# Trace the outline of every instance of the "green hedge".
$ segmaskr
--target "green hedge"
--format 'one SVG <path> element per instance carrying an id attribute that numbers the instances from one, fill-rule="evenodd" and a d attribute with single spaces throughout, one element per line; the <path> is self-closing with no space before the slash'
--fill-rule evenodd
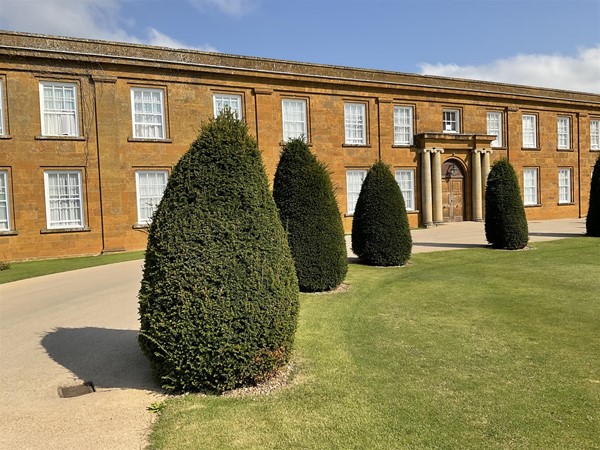
<path id="1" fill-rule="evenodd" d="M 485 197 L 485 232 L 487 241 L 495 248 L 507 249 L 511 250 L 524 248 L 528 242 L 528 227 L 517 176 L 511 164 L 504 158 L 494 163 L 488 176 Z"/>
<path id="2" fill-rule="evenodd" d="M 600 156 L 598 156 L 593 171 L 590 189 L 588 213 L 586 219 L 586 231 L 588 236 L 600 237 Z"/>
<path id="3" fill-rule="evenodd" d="M 282 223 L 288 234 L 288 240 L 295 265 L 300 290 L 304 292 L 315 292 L 333 289 L 342 283 L 348 270 L 348 263 L 346 246 L 342 221 L 329 173 L 326 168 L 311 152 L 307 144 L 301 138 L 288 141 L 284 146 L 274 179 L 273 196 L 278 207 Z"/>
<path id="4" fill-rule="evenodd" d="M 356 204 L 352 227 L 352 249 L 364 264 L 380 266 L 393 266 L 405 264 L 410 259 L 412 248 L 412 241 L 405 204 L 401 191 L 388 166 L 382 162 L 377 162 L 370 168 L 364 181 Z"/>
<path id="5" fill-rule="evenodd" d="M 298 304 L 298 285 L 285 233 L 280 223 L 256 142 L 248 135 L 246 127 L 227 110 L 216 119 L 204 125 L 199 136 L 174 169 L 150 228 L 142 283 L 139 295 L 139 307 L 141 322 L 140 347 L 150 360 L 156 378 L 165 390 L 178 392 L 187 391 L 218 392 L 258 382 L 267 378 L 288 361 L 297 324 Z"/>

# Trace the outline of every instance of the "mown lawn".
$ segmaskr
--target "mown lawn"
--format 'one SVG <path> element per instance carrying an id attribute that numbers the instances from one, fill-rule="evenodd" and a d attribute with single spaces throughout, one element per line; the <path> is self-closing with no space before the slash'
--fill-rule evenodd
<path id="1" fill-rule="evenodd" d="M 302 295 L 300 322 L 296 340 L 296 370 L 291 386 L 270 395 L 239 398 L 190 395 L 168 399 L 150 436 L 151 449 L 545 449 L 600 449 L 600 239 L 575 238 L 536 244 L 532 250 L 507 252 L 478 249 L 415 255 L 409 267 L 384 269 L 352 265 L 347 280 L 351 289 L 334 295 Z"/>
<path id="2" fill-rule="evenodd" d="M 0 284 L 45 275 L 96 266 L 144 258 L 144 251 L 137 251 L 135 252 L 121 253 L 106 255 L 57 259 L 30 261 L 11 263 L 9 268 L 0 271 Z"/>

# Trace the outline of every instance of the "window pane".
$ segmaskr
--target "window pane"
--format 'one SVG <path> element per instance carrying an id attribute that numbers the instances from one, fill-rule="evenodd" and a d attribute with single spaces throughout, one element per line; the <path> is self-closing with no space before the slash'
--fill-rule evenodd
<path id="1" fill-rule="evenodd" d="M 415 210 L 414 201 L 414 170 L 397 170 L 395 178 L 399 186 L 404 198 L 405 204 L 407 210 Z"/>
<path id="2" fill-rule="evenodd" d="M 559 203 L 572 203 L 571 192 L 571 169 L 566 168 L 564 169 L 559 169 Z"/>
<path id="3" fill-rule="evenodd" d="M 163 89 L 154 89 L 132 88 L 132 108 L 133 134 L 134 138 L 149 139 L 165 139 L 164 99 Z"/>
<path id="4" fill-rule="evenodd" d="M 283 135 L 284 142 L 290 139 L 304 137 L 305 142 L 307 139 L 306 102 L 304 100 L 282 100 Z"/>
<path id="5" fill-rule="evenodd" d="M 8 173 L 5 171 L 0 171 L 0 230 L 5 231 L 10 230 L 10 224 L 9 220 L 10 216 L 10 212 L 8 194 Z"/>
<path id="6" fill-rule="evenodd" d="M 558 132 L 558 149 L 566 149 L 570 148 L 570 122 L 569 118 L 563 117 L 558 118 L 557 124 Z"/>
<path id="7" fill-rule="evenodd" d="M 4 119 L 4 110 L 3 87 L 2 83 L 3 81 L 0 77 L 0 135 L 2 135 L 6 134 L 5 130 Z"/>
<path id="8" fill-rule="evenodd" d="M 229 108 L 230 110 L 238 120 L 242 120 L 242 113 L 241 106 L 242 104 L 240 95 L 235 95 L 215 94 L 213 98 L 214 102 L 214 117 L 216 118 L 225 108 Z"/>
<path id="9" fill-rule="evenodd" d="M 367 172 L 366 170 L 348 170 L 346 174 L 347 174 L 347 206 L 348 214 L 353 214 L 355 209 L 356 203 L 358 199 L 363 182 L 366 176 Z"/>
<path id="10" fill-rule="evenodd" d="M 365 106 L 364 104 L 350 103 L 345 103 L 345 144 L 358 145 L 366 144 L 366 129 Z"/>
<path id="11" fill-rule="evenodd" d="M 47 224 L 48 228 L 79 228 L 83 227 L 83 204 L 82 199 L 81 176 L 81 172 L 46 172 L 45 177 L 46 182 L 47 220 Z"/>
<path id="12" fill-rule="evenodd" d="M 138 223 L 142 224 L 146 224 L 150 223 L 162 197 L 167 184 L 168 176 L 168 171 L 141 171 L 136 173 L 137 196 L 138 210 Z"/>
<path id="13" fill-rule="evenodd" d="M 536 131 L 536 116 L 532 115 L 522 115 L 522 124 L 523 144 L 522 144 L 524 148 L 537 148 Z"/>
<path id="14" fill-rule="evenodd" d="M 524 205 L 534 205 L 538 204 L 537 192 L 538 174 L 537 169 L 524 169 Z"/>
<path id="15" fill-rule="evenodd" d="M 75 136 L 79 135 L 78 126 L 76 94 L 76 84 L 56 83 L 42 82 L 40 85 L 40 94 L 42 97 L 41 105 L 42 125 L 42 134 L 49 136 Z"/>
<path id="16" fill-rule="evenodd" d="M 596 150 L 600 150 L 600 120 L 592 120 L 590 123 L 590 145 L 591 149 Z"/>
<path id="17" fill-rule="evenodd" d="M 492 147 L 502 147 L 502 126 L 501 113 L 497 112 L 487 112 L 487 134 L 496 136 L 495 140 L 490 143 Z"/>
<path id="18" fill-rule="evenodd" d="M 413 136 L 413 132 L 412 107 L 406 107 L 396 106 L 394 109 L 394 143 L 398 145 L 408 145 L 412 144 Z"/>

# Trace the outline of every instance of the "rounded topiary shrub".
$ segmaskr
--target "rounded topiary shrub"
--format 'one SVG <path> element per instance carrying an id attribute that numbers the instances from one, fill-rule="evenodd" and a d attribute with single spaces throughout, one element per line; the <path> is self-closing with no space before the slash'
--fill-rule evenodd
<path id="1" fill-rule="evenodd" d="M 598 156 L 593 171 L 590 189 L 588 213 L 586 219 L 586 231 L 588 236 L 600 237 L 600 156 Z"/>
<path id="2" fill-rule="evenodd" d="M 306 292 L 315 292 L 333 289 L 342 283 L 348 270 L 348 263 L 346 246 L 342 221 L 329 173 L 324 165 L 311 153 L 307 144 L 301 139 L 294 139 L 285 143 L 275 175 L 273 193 L 283 226 L 288 231 L 288 240 L 295 266 L 300 290 Z"/>
<path id="3" fill-rule="evenodd" d="M 488 176 L 485 195 L 485 232 L 487 241 L 495 248 L 507 249 L 511 250 L 524 248 L 528 242 L 528 227 L 523 202 L 520 191 L 517 176 L 513 167 L 504 157 L 494 163 Z"/>
<path id="4" fill-rule="evenodd" d="M 412 241 L 405 204 L 401 191 L 388 166 L 381 161 L 376 163 L 370 168 L 364 181 L 356 204 L 352 227 L 352 249 L 362 262 L 370 265 L 385 266 L 393 266 L 405 264 L 411 256 L 412 246 Z"/>
<path id="5" fill-rule="evenodd" d="M 220 392 L 241 386 L 254 384 L 267 378 L 288 361 L 297 324 L 298 304 L 298 284 L 285 233 L 281 225 L 256 142 L 249 136 L 245 125 L 227 111 L 204 125 L 198 138 L 174 168 L 150 227 L 142 283 L 139 295 L 139 308 L 141 323 L 140 346 L 149 359 L 155 376 L 164 389 L 177 392 L 187 391 Z"/>

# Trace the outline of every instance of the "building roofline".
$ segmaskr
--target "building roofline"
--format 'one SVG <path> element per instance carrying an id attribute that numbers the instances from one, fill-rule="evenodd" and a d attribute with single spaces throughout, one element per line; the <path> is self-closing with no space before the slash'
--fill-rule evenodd
<path id="1" fill-rule="evenodd" d="M 280 75 L 298 75 L 304 77 L 366 83 L 399 85 L 408 87 L 431 88 L 492 94 L 515 95 L 521 97 L 576 102 L 600 103 L 600 94 L 593 93 L 488 81 L 407 73 L 383 70 L 322 64 L 306 62 L 238 55 L 181 48 L 179 49 L 141 44 L 10 31 L 0 30 L 0 48 L 92 57 L 108 57 L 118 60 L 131 62 L 169 64 L 255 72 L 260 73 Z M 298 70 L 301 66 L 311 70 Z"/>

